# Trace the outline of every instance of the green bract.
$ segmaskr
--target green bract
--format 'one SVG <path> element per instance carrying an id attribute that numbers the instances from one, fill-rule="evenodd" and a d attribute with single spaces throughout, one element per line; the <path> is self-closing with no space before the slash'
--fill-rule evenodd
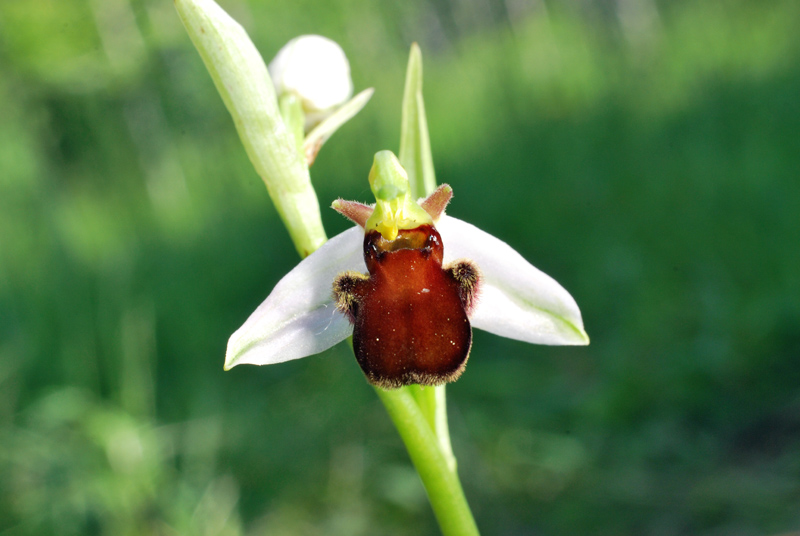
<path id="1" fill-rule="evenodd" d="M 321 146 L 335 130 L 361 109 L 371 95 L 372 90 L 366 90 L 338 108 L 331 109 L 330 121 L 323 120 L 304 140 L 298 140 L 297 135 L 302 136 L 304 116 L 290 113 L 291 106 L 284 106 L 286 114 L 282 117 L 276 94 L 265 63 L 244 29 L 212 0 L 175 0 L 176 9 L 191 39 L 201 56 L 231 116 L 248 155 L 256 170 L 265 183 L 269 193 L 301 256 L 305 257 L 318 248 L 327 238 L 321 222 L 318 200 L 310 181 L 309 166 Z M 294 71 L 304 68 L 293 66 Z"/>

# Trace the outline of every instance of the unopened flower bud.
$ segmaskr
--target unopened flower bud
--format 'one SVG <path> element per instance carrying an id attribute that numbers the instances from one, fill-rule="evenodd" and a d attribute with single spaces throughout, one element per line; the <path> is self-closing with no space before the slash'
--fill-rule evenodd
<path id="1" fill-rule="evenodd" d="M 293 39 L 280 50 L 269 66 L 269 72 L 279 97 L 290 92 L 299 98 L 307 118 L 307 124 L 317 122 L 349 99 L 353 90 L 348 60 L 340 46 L 330 39 L 317 35 L 305 35 Z"/>

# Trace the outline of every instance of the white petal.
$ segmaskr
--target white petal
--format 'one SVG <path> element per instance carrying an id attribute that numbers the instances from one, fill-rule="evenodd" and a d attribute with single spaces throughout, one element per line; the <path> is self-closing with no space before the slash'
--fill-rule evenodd
<path id="1" fill-rule="evenodd" d="M 461 258 L 475 261 L 482 274 L 481 284 L 477 304 L 470 319 L 473 326 L 502 336 L 537 344 L 560 345 L 579 345 L 588 344 L 589 340 L 584 330 L 581 315 L 577 305 L 571 295 L 553 279 L 530 264 L 517 252 L 506 243 L 468 223 L 445 215 L 439 221 L 436 226 L 442 237 L 445 264 Z"/>
<path id="2" fill-rule="evenodd" d="M 294 92 L 301 100 L 306 113 L 321 112 L 346 102 L 350 98 L 353 89 L 349 64 L 345 54 L 339 45 L 330 39 L 317 35 L 303 35 L 292 40 L 283 47 L 269 65 L 269 71 L 278 93 Z"/>
<path id="3" fill-rule="evenodd" d="M 267 298 L 229 340 L 225 364 L 226 371 L 239 364 L 271 364 L 300 358 L 319 353 L 343 340 L 352 333 L 352 326 L 343 314 L 337 312 L 332 297 L 332 282 L 339 273 L 349 270 L 367 272 L 363 257 L 363 229 L 356 226 L 332 238 L 311 255 L 302 261 L 279 282 Z"/>

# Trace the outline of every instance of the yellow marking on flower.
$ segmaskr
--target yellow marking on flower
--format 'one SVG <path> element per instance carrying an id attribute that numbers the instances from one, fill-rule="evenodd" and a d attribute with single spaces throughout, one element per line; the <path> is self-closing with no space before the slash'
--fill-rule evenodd
<path id="1" fill-rule="evenodd" d="M 425 224 L 434 224 L 431 216 L 423 209 L 417 203 L 411 196 L 407 174 L 395 156 L 391 151 L 379 151 L 374 158 L 374 162 L 369 175 L 369 181 L 371 189 L 376 199 L 375 209 L 366 222 L 365 230 L 378 230 L 384 239 L 392 241 L 396 239 L 400 230 L 414 229 Z"/>

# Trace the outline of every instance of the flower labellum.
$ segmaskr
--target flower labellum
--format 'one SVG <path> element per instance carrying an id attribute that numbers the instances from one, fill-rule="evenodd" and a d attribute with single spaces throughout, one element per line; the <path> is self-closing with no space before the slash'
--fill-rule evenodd
<path id="1" fill-rule="evenodd" d="M 468 316 L 478 289 L 479 271 L 471 262 L 462 260 L 443 267 L 443 242 L 432 221 L 440 215 L 446 202 L 428 204 L 433 216 L 411 198 L 406 173 L 390 150 L 377 153 L 370 175 L 370 184 L 378 202 L 367 220 L 357 214 L 358 204 L 340 201 L 338 205 L 354 207 L 354 219 L 365 227 L 363 250 L 369 276 L 355 272 L 342 273 L 334 282 L 334 295 L 338 308 L 354 324 L 353 343 L 356 357 L 369 382 L 385 388 L 393 388 L 411 384 L 437 385 L 456 380 L 465 368 L 471 345 L 471 326 Z"/>

